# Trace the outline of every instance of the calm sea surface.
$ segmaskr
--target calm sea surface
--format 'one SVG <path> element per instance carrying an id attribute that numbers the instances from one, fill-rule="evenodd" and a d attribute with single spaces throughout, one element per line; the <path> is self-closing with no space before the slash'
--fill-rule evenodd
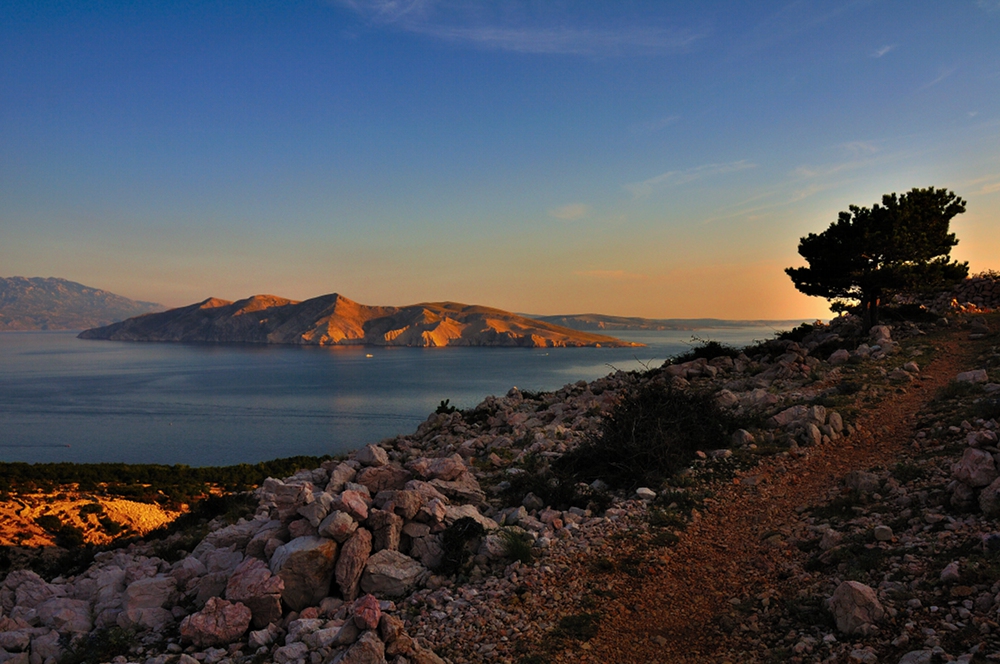
<path id="1" fill-rule="evenodd" d="M 617 369 L 637 369 L 641 363 L 653 366 L 689 348 L 692 336 L 738 345 L 773 337 L 774 328 L 755 327 L 685 332 L 622 332 L 618 337 L 647 344 L 645 348 L 610 349 L 604 348 L 534 349 L 487 348 L 320 348 L 140 343 L 77 340 L 74 332 L 0 333 L 0 457 L 1 461 L 175 463 L 197 466 L 255 462 L 279 457 L 341 453 L 398 434 L 412 432 L 444 398 L 459 407 L 472 407 L 489 394 L 504 395 L 511 386 L 534 390 L 551 390 L 581 379 L 591 380 Z"/>

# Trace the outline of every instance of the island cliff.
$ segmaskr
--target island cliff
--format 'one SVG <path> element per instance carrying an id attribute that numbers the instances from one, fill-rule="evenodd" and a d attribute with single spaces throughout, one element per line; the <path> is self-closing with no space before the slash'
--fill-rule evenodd
<path id="1" fill-rule="evenodd" d="M 299 302 L 270 295 L 257 295 L 235 302 L 211 298 L 199 303 L 163 312 L 139 316 L 117 323 L 84 331 L 79 338 L 112 340 L 317 345 L 411 346 L 424 347 L 447 346 L 518 346 L 522 347 L 641 346 L 608 336 L 574 330 L 488 307 L 447 302 L 419 304 L 401 307 L 363 305 L 335 293 Z"/>

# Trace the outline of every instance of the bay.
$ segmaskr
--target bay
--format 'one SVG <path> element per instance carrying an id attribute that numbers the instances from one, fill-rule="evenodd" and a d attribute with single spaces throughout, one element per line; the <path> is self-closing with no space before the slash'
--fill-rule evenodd
<path id="1" fill-rule="evenodd" d="M 529 390 L 552 390 L 579 380 L 593 380 L 616 369 L 630 370 L 656 366 L 691 347 L 692 335 L 738 346 L 773 337 L 775 330 L 766 326 L 696 331 L 620 332 L 617 337 L 647 344 L 645 348 L 572 348 L 550 349 L 490 348 L 333 348 L 273 346 L 142 343 L 78 340 L 75 332 L 10 332 L 0 334 L 0 461 L 49 462 L 107 462 L 224 465 L 298 455 L 339 454 L 393 435 L 411 433 L 444 398 L 459 409 L 474 406 L 489 394 L 503 395 L 513 386 Z"/>

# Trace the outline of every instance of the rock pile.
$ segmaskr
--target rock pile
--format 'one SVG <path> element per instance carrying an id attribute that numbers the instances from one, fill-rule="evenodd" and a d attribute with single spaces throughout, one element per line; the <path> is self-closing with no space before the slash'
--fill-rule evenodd
<path id="1" fill-rule="evenodd" d="M 957 312 L 968 313 L 975 313 L 995 310 L 1000 307 L 1000 274 L 993 272 L 986 272 L 968 278 L 959 283 L 952 289 L 928 299 L 910 298 L 911 301 L 924 305 L 927 309 L 940 315 L 946 315 Z"/>
<path id="2" fill-rule="evenodd" d="M 0 585 L 0 662 L 51 664 L 66 648 L 99 631 L 120 628 L 138 633 L 130 662 L 235 664 L 253 659 L 295 664 L 441 662 L 429 647 L 446 650 L 452 662 L 513 661 L 516 642 L 537 637 L 550 627 L 560 605 L 580 599 L 580 581 L 567 573 L 575 563 L 643 519 L 656 492 L 616 497 L 602 514 L 587 508 L 556 509 L 533 494 L 504 498 L 526 459 L 555 459 L 594 435 L 624 392 L 651 377 L 617 371 L 591 383 L 581 381 L 542 395 L 513 389 L 504 397 L 489 397 L 471 410 L 433 413 L 412 435 L 396 437 L 283 479 L 269 478 L 257 491 L 257 513 L 232 525 L 217 520 L 191 551 L 172 562 L 150 541 L 98 554 L 86 573 L 46 580 L 27 570 L 12 571 Z M 757 415 L 766 426 L 733 434 L 733 446 L 751 451 L 760 444 L 779 446 L 793 456 L 800 447 L 835 443 L 854 430 L 840 413 L 813 402 L 833 389 L 843 365 L 894 358 L 900 349 L 888 327 L 875 328 L 868 342 L 843 349 L 859 325 L 848 316 L 829 326 L 818 325 L 800 341 L 774 340 L 737 354 L 667 365 L 655 377 L 676 388 L 711 392 L 721 407 Z M 951 472 L 948 503 L 1000 508 L 996 438 L 985 424 Z M 831 606 L 843 606 L 845 630 L 862 634 L 882 618 L 881 598 L 849 585 Z M 523 539 L 537 558 L 533 564 L 510 561 L 510 534 Z M 919 367 L 912 361 L 882 372 L 896 384 L 919 379 Z M 899 497 L 876 481 L 862 476 L 853 479 L 858 491 Z M 455 551 L 446 534 L 458 523 L 478 525 Z M 729 450 L 703 450 L 701 467 L 731 463 Z M 887 387 L 859 385 L 858 394 L 869 395 Z"/>

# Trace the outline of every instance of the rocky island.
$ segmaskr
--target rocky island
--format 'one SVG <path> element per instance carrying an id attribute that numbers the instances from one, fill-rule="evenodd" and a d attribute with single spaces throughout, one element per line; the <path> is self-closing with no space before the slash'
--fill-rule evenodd
<path id="1" fill-rule="evenodd" d="M 493 308 L 448 302 L 419 304 L 401 307 L 363 305 L 335 293 L 301 301 L 295 301 L 270 295 L 257 295 L 234 302 L 213 298 L 191 305 L 159 313 L 138 316 L 119 323 L 84 331 L 79 338 L 112 340 L 315 345 L 323 346 L 342 345 L 439 347 L 444 346 L 580 347 L 625 347 L 642 345 L 599 334 L 578 331 Z"/>

